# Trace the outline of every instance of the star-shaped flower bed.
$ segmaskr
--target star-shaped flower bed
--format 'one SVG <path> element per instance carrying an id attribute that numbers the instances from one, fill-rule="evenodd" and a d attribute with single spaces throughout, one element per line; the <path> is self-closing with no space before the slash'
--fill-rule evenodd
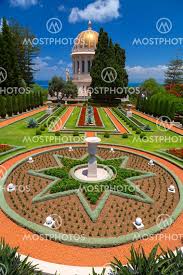
<path id="1" fill-rule="evenodd" d="M 84 164 L 87 164 L 88 158 L 86 155 L 79 160 L 63 157 L 60 155 L 53 155 L 59 165 L 56 167 L 49 168 L 36 171 L 29 171 L 29 173 L 35 176 L 42 177 L 53 180 L 41 193 L 34 197 L 33 202 L 34 203 L 47 200 L 51 200 L 60 197 L 76 194 L 79 198 L 85 210 L 93 222 L 97 220 L 108 198 L 111 194 L 116 196 L 125 197 L 139 201 L 147 203 L 153 203 L 152 199 L 135 185 L 133 181 L 141 179 L 148 177 L 154 176 L 154 174 L 150 172 L 146 172 L 137 170 L 133 170 L 125 167 L 128 160 L 127 156 L 119 158 L 115 158 L 107 160 L 104 160 L 98 157 L 98 163 L 110 167 L 113 171 L 114 175 L 112 179 L 110 180 L 98 183 L 84 183 L 72 178 L 70 171 L 71 171 L 73 167 Z M 95 207 L 91 206 L 95 204 Z"/>

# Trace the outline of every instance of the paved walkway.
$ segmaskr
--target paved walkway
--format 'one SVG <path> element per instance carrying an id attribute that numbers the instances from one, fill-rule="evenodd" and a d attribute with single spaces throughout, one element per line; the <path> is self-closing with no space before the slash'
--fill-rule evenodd
<path id="1" fill-rule="evenodd" d="M 41 107 L 41 108 L 30 111 L 23 114 L 18 115 L 14 117 L 10 118 L 0 122 L 0 128 L 2 128 L 18 121 L 23 119 L 34 115 L 38 113 L 46 110 L 47 108 L 47 106 L 45 106 Z"/>
<path id="2" fill-rule="evenodd" d="M 65 114 L 62 114 L 59 120 L 55 126 L 53 130 L 53 132 L 60 131 L 63 127 L 69 118 L 73 111 L 75 107 L 74 106 L 70 106 L 64 113 Z"/>
<path id="3" fill-rule="evenodd" d="M 85 136 L 88 137 L 95 137 L 96 135 L 96 133 L 94 132 L 85 132 Z"/>
<path id="4" fill-rule="evenodd" d="M 145 114 L 136 110 L 132 109 L 132 112 L 137 115 L 150 121 L 156 124 L 162 125 L 161 124 L 161 122 L 157 122 L 159 121 L 155 118 Z M 163 126 L 168 129 L 178 134 L 183 135 L 183 129 L 179 129 L 179 128 L 175 126 L 170 124 L 171 123 L 163 123 Z"/>
<path id="5" fill-rule="evenodd" d="M 127 262 L 126 257 L 130 257 L 130 253 L 131 243 L 109 248 L 84 248 L 66 245 L 52 241 L 40 238 L 28 230 L 19 226 L 11 220 L 0 210 L 0 236 L 8 243 L 12 246 L 19 246 L 19 252 L 24 255 L 29 255 L 34 258 L 49 262 L 65 265 L 76 266 L 101 266 L 105 265 L 114 259 L 114 256 L 125 263 Z M 137 149 L 132 149 L 125 147 L 113 145 L 113 148 L 119 148 L 129 152 L 136 152 L 149 158 L 159 162 L 165 166 L 171 171 L 183 182 L 183 176 L 182 169 L 158 156 L 155 156 L 150 153 L 143 152 Z M 3 165 L 7 170 L 22 159 L 38 152 L 45 152 L 51 149 L 60 148 L 61 145 L 54 145 L 49 147 L 34 149 L 29 152 L 24 153 L 4 162 Z M 161 232 L 167 236 L 178 234 L 179 237 L 182 232 L 183 212 L 170 227 Z M 134 247 L 137 248 L 142 244 L 147 254 L 158 241 L 155 234 L 154 237 L 133 242 Z M 181 247 L 182 245 L 180 238 L 171 239 L 163 238 L 160 241 L 162 247 L 165 249 L 169 248 L 173 250 L 177 247 Z M 76 146 L 76 144 L 68 144 L 71 146 Z"/>
<path id="6" fill-rule="evenodd" d="M 104 110 L 108 115 L 111 120 L 117 129 L 121 134 L 126 133 L 128 133 L 127 129 L 122 125 L 122 124 L 116 117 L 113 113 L 110 108 L 104 108 Z"/>

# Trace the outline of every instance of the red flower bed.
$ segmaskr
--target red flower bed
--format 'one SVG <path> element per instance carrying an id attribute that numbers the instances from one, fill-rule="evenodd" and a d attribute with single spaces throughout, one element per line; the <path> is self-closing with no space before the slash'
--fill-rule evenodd
<path id="1" fill-rule="evenodd" d="M 81 126 L 85 126 L 85 121 L 86 111 L 86 107 L 82 107 L 82 108 L 79 121 L 78 126 L 83 127 Z"/>
<path id="2" fill-rule="evenodd" d="M 93 109 L 94 113 L 95 125 L 101 127 L 103 126 L 102 122 L 99 115 L 98 110 L 95 106 Z"/>
<path id="3" fill-rule="evenodd" d="M 183 149 L 171 149 L 167 151 L 169 152 L 167 153 L 169 153 L 179 158 L 183 159 Z"/>
<path id="4" fill-rule="evenodd" d="M 5 152 L 11 149 L 11 146 L 4 144 L 0 144 L 0 153 Z"/>

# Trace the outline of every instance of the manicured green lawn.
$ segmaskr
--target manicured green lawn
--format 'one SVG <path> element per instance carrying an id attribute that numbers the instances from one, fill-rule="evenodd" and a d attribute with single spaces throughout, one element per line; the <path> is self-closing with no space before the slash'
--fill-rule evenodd
<path id="1" fill-rule="evenodd" d="M 116 128 L 115 128 L 114 124 L 113 124 L 108 116 L 105 112 L 103 108 L 101 107 L 99 108 L 98 108 L 100 116 L 107 130 L 115 131 Z"/>
<path id="2" fill-rule="evenodd" d="M 79 137 L 75 137 L 71 134 L 63 133 L 57 138 L 54 133 L 48 133 L 47 129 L 44 133 L 43 131 L 41 136 L 36 136 L 36 129 L 27 129 L 27 121 L 29 118 L 20 121 L 6 127 L 0 129 L 0 143 L 20 146 L 24 146 L 27 148 L 17 151 L 19 152 L 33 148 L 50 144 L 72 142 L 84 142 L 84 134 L 80 134 Z M 146 133 L 148 140 L 141 140 L 139 136 L 122 120 L 120 121 L 133 133 L 128 138 L 124 138 L 120 135 L 110 135 L 110 138 L 104 138 L 104 134 L 98 134 L 99 137 L 101 137 L 103 143 L 117 144 L 130 146 L 150 151 L 153 151 L 161 149 L 175 148 L 179 148 L 183 147 L 183 137 L 177 134 L 170 131 L 162 131 L 153 123 L 138 117 L 139 120 L 148 124 L 153 128 L 154 132 Z M 80 107 L 75 107 L 73 114 L 68 121 L 64 127 L 75 129 L 73 125 L 76 125 L 78 115 L 80 111 Z M 106 114 L 103 108 L 99 108 L 100 115 L 107 128 L 107 129 L 114 130 L 114 126 Z M 1 157 L 0 156 L 0 161 L 1 161 L 9 156 L 16 154 L 17 152 L 14 152 Z M 43 115 L 44 111 L 40 113 L 31 117 L 37 118 Z M 94 129 L 88 128 L 86 130 L 92 130 Z"/>
<path id="3" fill-rule="evenodd" d="M 33 148 L 46 145 L 49 144 L 61 143 L 70 142 L 81 142 L 83 141 L 82 134 L 78 137 L 73 137 L 73 135 L 72 134 L 68 134 L 62 133 L 60 137 L 56 137 L 54 133 L 50 133 L 49 134 L 47 130 L 41 133 L 43 134 L 39 136 L 36 136 L 36 129 L 31 129 L 27 128 L 27 121 L 28 121 L 30 117 L 29 117 L 1 129 L 0 130 L 0 144 L 7 144 L 21 146 L 27 147 L 26 148 L 0 157 L 0 161 L 1 161 L 9 156 L 13 155 L 19 152 Z M 44 114 L 44 111 L 33 116 L 32 117 L 36 119 L 40 117 Z"/>
<path id="4" fill-rule="evenodd" d="M 76 127 L 77 123 L 80 113 L 81 107 L 75 107 L 73 111 L 73 112 L 68 120 L 65 125 L 65 129 L 72 129 L 84 131 L 87 130 L 95 131 L 93 130 L 106 131 L 114 131 L 115 129 L 114 125 L 113 124 L 107 115 L 102 107 L 100 108 L 98 108 L 101 118 L 105 126 L 105 128 L 95 127 Z"/>

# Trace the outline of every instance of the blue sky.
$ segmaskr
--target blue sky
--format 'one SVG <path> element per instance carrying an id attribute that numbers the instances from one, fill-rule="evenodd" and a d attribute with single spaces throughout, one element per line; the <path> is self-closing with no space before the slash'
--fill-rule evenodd
<path id="1" fill-rule="evenodd" d="M 133 45 L 134 38 L 144 39 L 157 38 L 170 39 L 175 38 L 175 39 L 183 37 L 183 18 L 182 14 L 183 8 L 183 0 L 152 0 L 154 1 L 141 0 L 137 1 L 133 0 L 88 0 L 82 1 L 76 0 L 72 1 L 48 0 L 0 0 L 0 19 L 4 16 L 8 19 L 14 18 L 21 24 L 28 27 L 38 39 L 48 37 L 74 39 L 80 31 L 87 29 L 88 20 L 92 20 L 92 27 L 98 32 L 101 26 L 108 32 L 113 41 L 119 43 L 126 51 L 126 64 L 129 76 L 131 82 L 140 82 L 149 77 L 154 77 L 161 82 L 163 81 L 164 71 L 169 61 L 178 55 L 180 57 L 183 53 L 183 42 L 172 45 L 143 45 L 143 43 L 137 45 Z M 35 76 L 36 79 L 43 80 L 49 80 L 54 74 L 65 76 L 65 70 L 67 67 L 71 69 L 71 59 L 70 55 L 72 47 L 72 42 L 67 45 L 42 45 L 39 57 L 35 59 L 37 69 L 39 69 Z M 56 34 L 50 34 L 46 27 L 46 22 L 52 17 L 60 19 L 62 23 L 62 30 Z M 168 18 L 172 24 L 172 29 L 167 33 L 160 33 L 156 27 L 157 20 L 161 18 Z"/>

